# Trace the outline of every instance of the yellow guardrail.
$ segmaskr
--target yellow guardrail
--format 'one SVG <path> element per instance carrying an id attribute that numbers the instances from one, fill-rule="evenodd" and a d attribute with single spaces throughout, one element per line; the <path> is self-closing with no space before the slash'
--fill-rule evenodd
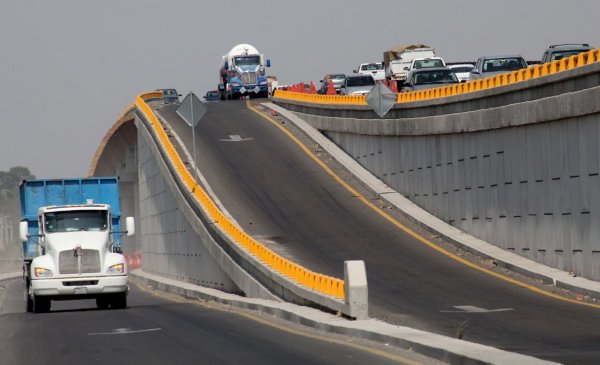
<path id="1" fill-rule="evenodd" d="M 180 176 L 184 184 L 203 207 L 209 216 L 222 231 L 226 232 L 233 241 L 280 274 L 303 286 L 329 296 L 344 300 L 344 281 L 339 279 L 311 271 L 277 254 L 258 242 L 225 216 L 208 195 L 195 181 L 193 175 L 189 172 L 150 106 L 144 100 L 151 98 L 157 98 L 156 93 L 148 93 L 137 96 L 135 104 L 145 115 L 156 133 L 164 150 Z"/>
<path id="2" fill-rule="evenodd" d="M 557 61 L 536 65 L 523 69 L 486 78 L 440 87 L 430 89 L 399 93 L 397 97 L 397 103 L 401 103 L 428 100 L 469 93 L 520 82 L 553 74 L 590 64 L 600 62 L 600 49 L 595 49 L 587 52 L 583 52 Z M 354 96 L 332 95 L 309 94 L 279 90 L 276 89 L 275 98 L 323 104 L 339 104 L 366 105 L 366 96 Z"/>

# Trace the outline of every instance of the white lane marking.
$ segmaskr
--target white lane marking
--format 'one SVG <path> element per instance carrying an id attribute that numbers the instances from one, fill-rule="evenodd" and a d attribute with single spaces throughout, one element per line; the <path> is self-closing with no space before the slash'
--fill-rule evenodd
<path id="1" fill-rule="evenodd" d="M 467 305 L 463 306 L 454 306 L 454 308 L 460 309 L 458 310 L 442 310 L 439 312 L 450 313 L 489 313 L 496 312 L 511 311 L 515 309 L 511 308 L 488 309 L 487 309 L 479 307 Z"/>
<path id="2" fill-rule="evenodd" d="M 239 135 L 229 135 L 229 139 L 220 139 L 220 141 L 227 142 L 238 142 L 250 140 L 253 140 L 253 138 L 243 138 Z"/>
<path id="3" fill-rule="evenodd" d="M 125 334 L 129 334 L 147 332 L 158 331 L 163 329 L 161 328 L 157 328 L 138 330 L 133 330 L 129 328 L 118 328 L 114 330 L 112 331 L 114 332 L 94 333 L 88 333 L 89 336 L 98 335 L 106 335 Z"/>

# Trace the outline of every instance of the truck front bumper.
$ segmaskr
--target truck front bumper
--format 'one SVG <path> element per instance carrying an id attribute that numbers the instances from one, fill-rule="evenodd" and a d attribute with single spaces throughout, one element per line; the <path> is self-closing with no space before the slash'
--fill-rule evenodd
<path id="1" fill-rule="evenodd" d="M 102 294 L 119 293 L 128 291 L 128 279 L 127 275 L 121 275 L 117 276 L 85 277 L 76 278 L 72 277 L 63 278 L 35 279 L 31 280 L 31 288 L 32 294 L 42 296 L 80 296 L 85 297 L 94 296 Z"/>
<path id="2" fill-rule="evenodd" d="M 233 86 L 231 87 L 232 93 L 236 94 L 247 95 L 257 94 L 261 93 L 266 94 L 268 90 L 266 85 L 246 85 L 244 86 Z"/>

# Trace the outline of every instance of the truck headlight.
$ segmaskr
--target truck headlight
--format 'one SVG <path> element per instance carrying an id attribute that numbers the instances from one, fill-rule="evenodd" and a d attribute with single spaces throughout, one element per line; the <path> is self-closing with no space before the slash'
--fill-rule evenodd
<path id="1" fill-rule="evenodd" d="M 52 271 L 44 268 L 37 267 L 34 269 L 34 273 L 35 277 L 51 277 L 53 276 Z"/>
<path id="2" fill-rule="evenodd" d="M 118 264 L 114 265 L 113 265 L 108 268 L 107 273 L 110 274 L 120 274 L 124 273 L 124 269 L 125 267 L 123 263 Z"/>

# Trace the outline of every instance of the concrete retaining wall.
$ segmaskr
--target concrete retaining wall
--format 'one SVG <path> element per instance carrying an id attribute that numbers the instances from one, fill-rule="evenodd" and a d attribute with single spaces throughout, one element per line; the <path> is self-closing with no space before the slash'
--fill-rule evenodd
<path id="1" fill-rule="evenodd" d="M 495 89 L 438 100 L 400 105 L 396 113 L 421 116 L 393 119 L 364 119 L 370 112 L 357 108 L 340 111 L 340 106 L 327 106 L 276 100 L 277 105 L 296 111 L 298 115 L 325 134 L 362 165 L 390 186 L 420 206 L 452 225 L 489 242 L 544 264 L 600 281 L 600 229 L 596 223 L 600 218 L 599 138 L 600 124 L 600 68 L 595 64 L 545 78 L 506 86 L 502 93 Z"/>

